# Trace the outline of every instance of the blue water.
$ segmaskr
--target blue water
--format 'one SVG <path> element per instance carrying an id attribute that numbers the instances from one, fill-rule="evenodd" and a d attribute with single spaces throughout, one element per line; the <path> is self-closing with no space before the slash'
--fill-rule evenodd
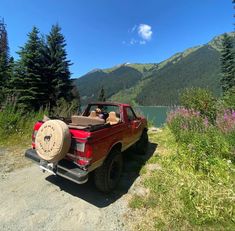
<path id="1" fill-rule="evenodd" d="M 150 120 L 150 123 L 157 127 L 161 127 L 165 123 L 167 115 L 167 114 L 171 109 L 170 107 L 164 106 L 138 106 L 134 108 L 137 114 L 140 114 L 146 117 L 149 122 Z"/>

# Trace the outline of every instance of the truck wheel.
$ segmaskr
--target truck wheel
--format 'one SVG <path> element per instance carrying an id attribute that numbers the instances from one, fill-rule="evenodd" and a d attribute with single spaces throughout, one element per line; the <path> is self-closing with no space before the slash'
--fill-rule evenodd
<path id="1" fill-rule="evenodd" d="M 103 164 L 103 165 L 95 170 L 94 179 L 96 187 L 101 191 L 107 193 L 111 191 L 118 185 L 122 171 L 123 164 L 122 155 L 120 151 L 118 150 L 113 150 Z"/>
<path id="2" fill-rule="evenodd" d="M 135 145 L 135 150 L 137 154 L 141 155 L 145 155 L 147 152 L 148 144 L 149 140 L 148 138 L 148 134 L 146 130 L 144 130 L 140 138 Z"/>
<path id="3" fill-rule="evenodd" d="M 71 135 L 68 126 L 63 122 L 59 120 L 49 120 L 42 124 L 37 133 L 35 140 L 35 147 L 38 155 L 43 159 L 50 162 L 56 162 L 62 159 L 66 154 L 69 150 L 71 142 Z"/>

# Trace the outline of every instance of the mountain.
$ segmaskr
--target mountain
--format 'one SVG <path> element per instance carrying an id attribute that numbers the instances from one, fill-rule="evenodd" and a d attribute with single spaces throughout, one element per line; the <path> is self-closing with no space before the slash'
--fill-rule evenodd
<path id="1" fill-rule="evenodd" d="M 201 87 L 210 89 L 216 97 L 222 93 L 221 92 L 219 81 L 221 77 L 220 70 L 220 60 L 221 40 L 222 36 L 217 36 L 207 44 L 187 49 L 183 52 L 178 53 L 166 60 L 160 63 L 138 64 L 140 63 L 133 64 L 127 63 L 119 65 L 106 69 L 96 69 L 77 79 L 74 82 L 78 87 L 82 99 L 82 103 L 85 104 L 91 101 L 96 101 L 99 95 L 100 90 L 103 86 L 106 96 L 106 98 L 112 101 L 116 101 L 142 105 L 174 105 L 179 103 L 178 98 L 178 94 L 185 88 L 194 86 L 195 87 Z M 229 33 L 233 37 L 235 42 L 235 33 Z"/>

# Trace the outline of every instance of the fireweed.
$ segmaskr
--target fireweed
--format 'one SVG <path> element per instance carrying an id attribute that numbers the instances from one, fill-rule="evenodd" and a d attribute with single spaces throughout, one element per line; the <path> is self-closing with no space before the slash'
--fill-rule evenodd
<path id="1" fill-rule="evenodd" d="M 216 120 L 216 125 L 219 129 L 219 130 L 225 134 L 227 134 L 235 131 L 235 111 L 233 110 L 229 110 L 227 109 L 220 113 L 218 113 Z"/>
<path id="2" fill-rule="evenodd" d="M 218 113 L 216 120 L 216 125 L 219 131 L 221 132 L 228 142 L 230 147 L 230 151 L 231 155 L 230 155 L 232 160 L 235 161 L 235 111 L 226 109 L 227 110 L 221 111 L 223 112 Z"/>
<path id="3" fill-rule="evenodd" d="M 228 140 L 234 140 L 231 138 L 227 138 L 221 131 L 228 133 L 229 132 L 234 131 L 235 117 L 235 113 L 226 111 L 222 116 L 218 117 L 218 122 L 216 126 L 215 126 L 209 122 L 208 118 L 202 115 L 198 112 L 193 110 L 189 110 L 184 108 L 180 108 L 176 110 L 169 113 L 167 120 L 167 124 L 173 133 L 175 137 L 177 142 L 181 144 L 181 152 L 185 158 L 185 154 L 191 160 L 190 165 L 196 170 L 202 170 L 207 173 L 211 171 L 211 166 L 216 164 L 215 158 L 229 158 L 234 155 L 231 146 L 231 142 Z"/>
<path id="4" fill-rule="evenodd" d="M 196 132 L 197 133 L 205 133 L 209 127 L 209 122 L 207 117 L 203 117 L 201 116 L 199 111 L 196 111 L 183 108 L 179 108 L 178 110 L 172 111 L 168 114 L 167 120 L 167 124 L 172 131 L 175 137 L 178 142 L 189 143 L 190 143 L 191 136 Z"/>

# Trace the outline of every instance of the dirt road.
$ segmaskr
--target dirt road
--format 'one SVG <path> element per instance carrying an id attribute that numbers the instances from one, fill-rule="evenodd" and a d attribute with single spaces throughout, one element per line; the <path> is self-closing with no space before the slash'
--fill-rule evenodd
<path id="1" fill-rule="evenodd" d="M 128 203 L 134 183 L 139 175 L 139 171 L 147 158 L 137 157 L 130 154 L 125 156 L 125 161 L 124 172 L 118 189 L 109 195 L 102 194 L 96 190 L 91 179 L 86 184 L 78 185 L 74 183 L 40 171 L 38 166 L 27 163 L 26 167 L 10 172 L 6 171 L 3 165 L 1 165 L 0 178 L 0 230 L 53 230 L 100 231 L 110 231 L 115 230 L 119 231 L 130 230 L 126 217 L 127 217 L 129 212 Z M 1 155 L 10 155 L 2 150 Z M 153 154 L 154 146 L 152 143 L 152 151 L 149 152 Z M 5 158 L 0 158 L 0 162 Z M 23 158 L 21 161 L 24 162 Z"/>

